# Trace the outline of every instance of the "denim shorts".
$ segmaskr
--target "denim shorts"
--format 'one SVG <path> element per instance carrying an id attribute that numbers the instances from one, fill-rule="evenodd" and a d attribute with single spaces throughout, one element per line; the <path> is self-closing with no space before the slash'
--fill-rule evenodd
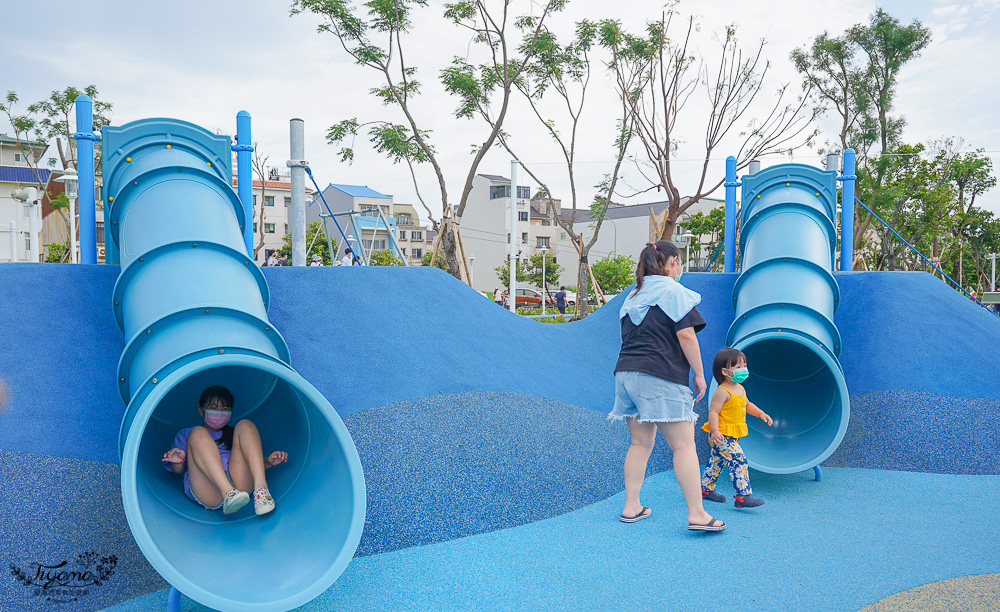
<path id="1" fill-rule="evenodd" d="M 682 421 L 695 422 L 699 419 L 693 409 L 694 403 L 692 392 L 689 387 L 665 380 L 658 377 L 638 372 L 620 372 L 615 372 L 615 403 L 613 409 L 608 415 L 609 419 L 620 420 L 626 418 L 635 418 L 639 422 L 675 422 Z"/>

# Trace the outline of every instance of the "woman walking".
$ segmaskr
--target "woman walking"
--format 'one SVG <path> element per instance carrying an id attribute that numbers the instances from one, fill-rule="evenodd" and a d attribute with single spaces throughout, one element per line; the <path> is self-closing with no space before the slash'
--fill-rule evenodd
<path id="1" fill-rule="evenodd" d="M 649 517 L 653 511 L 640 504 L 640 493 L 647 464 L 658 429 L 672 449 L 674 472 L 686 501 L 688 529 L 700 531 L 721 531 L 727 527 L 703 509 L 701 490 L 701 470 L 695 447 L 694 430 L 697 417 L 692 405 L 704 396 L 707 389 L 696 333 L 706 325 L 696 307 L 702 296 L 678 283 L 681 273 L 679 250 L 672 242 L 662 241 L 647 245 L 640 255 L 636 273 L 636 288 L 626 299 L 620 311 L 622 346 L 615 370 L 616 391 L 614 407 L 608 418 L 627 421 L 631 437 L 631 444 L 624 463 L 625 503 L 620 520 L 629 524 Z M 697 397 L 693 398 L 688 383 L 692 368 Z"/>

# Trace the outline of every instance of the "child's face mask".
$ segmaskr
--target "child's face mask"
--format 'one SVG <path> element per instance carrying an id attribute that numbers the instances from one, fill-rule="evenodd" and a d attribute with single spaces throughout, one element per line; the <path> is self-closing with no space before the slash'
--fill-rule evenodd
<path id="1" fill-rule="evenodd" d="M 220 429 L 226 425 L 227 425 L 231 417 L 231 411 L 216 410 L 204 409 L 205 415 L 204 419 L 207 426 L 213 429 Z"/>
<path id="2" fill-rule="evenodd" d="M 733 381 L 737 383 L 741 383 L 747 379 L 749 375 L 748 370 L 745 366 L 744 368 L 732 369 L 732 373 L 731 377 Z"/>

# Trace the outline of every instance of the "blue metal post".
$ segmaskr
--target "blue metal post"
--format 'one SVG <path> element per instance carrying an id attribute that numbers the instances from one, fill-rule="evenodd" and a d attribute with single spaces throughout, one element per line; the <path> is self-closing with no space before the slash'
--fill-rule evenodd
<path id="1" fill-rule="evenodd" d="M 245 225 L 242 229 L 243 237 L 247 253 L 251 258 L 253 255 L 253 233 L 252 229 L 254 216 L 252 187 L 251 154 L 253 150 L 251 142 L 251 115 L 246 111 L 240 111 L 237 115 L 237 144 L 231 148 L 237 153 L 237 166 L 238 196 L 244 210 Z"/>
<path id="2" fill-rule="evenodd" d="M 850 271 L 853 267 L 853 255 L 854 205 L 856 155 L 854 150 L 849 148 L 844 153 L 843 175 L 839 178 L 843 182 L 842 191 L 841 242 L 841 248 L 840 271 Z"/>
<path id="3" fill-rule="evenodd" d="M 88 95 L 79 95 L 76 100 L 76 121 L 77 133 L 73 135 L 77 145 L 78 198 L 80 241 L 80 263 L 97 264 L 96 235 L 95 172 L 94 165 L 94 143 L 98 138 L 93 129 L 93 102 Z"/>
<path id="4" fill-rule="evenodd" d="M 736 168 L 736 159 L 733 155 L 726 158 L 725 203 L 724 253 L 724 272 L 730 273 L 735 272 L 736 254 L 736 187 L 742 184 L 737 181 Z"/>
<path id="5" fill-rule="evenodd" d="M 167 612 L 180 612 L 181 609 L 180 604 L 180 598 L 181 594 L 175 587 L 171 586 L 168 596 Z"/>

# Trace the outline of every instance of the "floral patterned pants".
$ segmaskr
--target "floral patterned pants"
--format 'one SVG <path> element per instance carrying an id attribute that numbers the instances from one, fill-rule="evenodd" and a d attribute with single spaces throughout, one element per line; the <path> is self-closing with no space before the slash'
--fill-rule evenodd
<path id="1" fill-rule="evenodd" d="M 744 496 L 752 494 L 752 488 L 750 484 L 747 460 L 737 438 L 724 436 L 722 442 L 718 443 L 711 442 L 712 451 L 709 461 L 702 478 L 702 487 L 712 492 L 716 486 L 716 482 L 724 465 L 728 466 L 730 476 L 737 495 Z"/>

